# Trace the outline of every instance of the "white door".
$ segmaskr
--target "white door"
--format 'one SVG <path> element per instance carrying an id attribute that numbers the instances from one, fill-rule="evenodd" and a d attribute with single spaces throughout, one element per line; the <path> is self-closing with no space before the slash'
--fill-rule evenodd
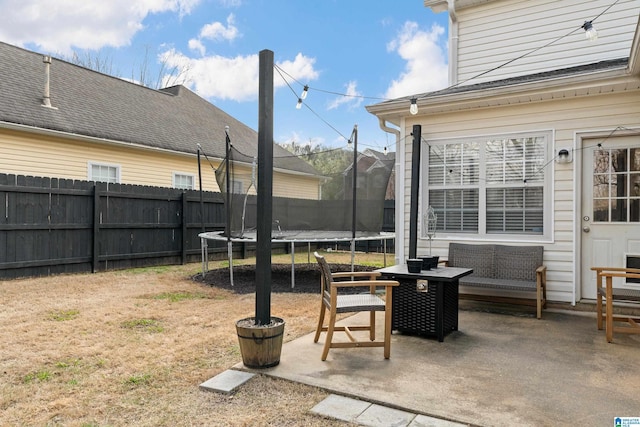
<path id="1" fill-rule="evenodd" d="M 583 188 L 580 225 L 582 236 L 582 298 L 596 299 L 596 282 L 595 273 L 589 269 L 594 266 L 607 267 L 629 267 L 640 268 L 640 135 L 583 141 L 582 156 L 583 167 L 582 184 Z M 640 289 L 637 279 L 626 282 L 619 278 L 614 286 Z"/>

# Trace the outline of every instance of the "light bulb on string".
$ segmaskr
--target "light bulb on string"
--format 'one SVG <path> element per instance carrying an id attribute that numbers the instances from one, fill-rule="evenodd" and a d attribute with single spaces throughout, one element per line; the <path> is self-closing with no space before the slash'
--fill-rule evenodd
<path id="1" fill-rule="evenodd" d="M 417 98 L 412 98 L 411 101 L 410 109 L 410 113 L 413 115 L 415 115 L 418 113 Z"/>
<path id="2" fill-rule="evenodd" d="M 585 21 L 585 22 L 582 27 L 585 31 L 585 36 L 588 40 L 593 41 L 597 40 L 598 36 L 597 30 L 595 28 L 592 23 L 592 21 Z"/>
<path id="3" fill-rule="evenodd" d="M 301 109 L 302 105 L 302 99 L 300 98 L 299 97 L 296 105 L 296 109 Z"/>
<path id="4" fill-rule="evenodd" d="M 302 100 L 306 99 L 308 93 L 309 87 L 308 85 L 304 85 L 303 91 L 302 92 L 300 98 Z"/>

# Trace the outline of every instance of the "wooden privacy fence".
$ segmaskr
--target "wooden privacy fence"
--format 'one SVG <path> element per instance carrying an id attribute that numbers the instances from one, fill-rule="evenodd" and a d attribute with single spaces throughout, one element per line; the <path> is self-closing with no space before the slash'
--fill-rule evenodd
<path id="1" fill-rule="evenodd" d="M 210 231 L 225 230 L 225 211 L 222 195 L 218 193 L 167 188 L 0 174 L 0 279 L 82 272 L 92 272 L 157 265 L 181 264 L 200 261 L 201 254 L 199 233 L 203 230 Z M 383 231 L 393 231 L 393 201 L 385 206 Z M 222 242 L 209 242 L 209 254 L 219 258 L 226 257 L 226 244 Z M 252 249 L 251 244 L 233 248 L 242 258 Z M 364 250 L 379 250 L 374 246 L 367 246 Z M 280 249 L 286 251 L 289 246 L 283 244 Z"/>
<path id="2" fill-rule="evenodd" d="M 67 273 L 97 271 L 154 265 L 176 264 L 200 260 L 200 240 L 198 235 L 204 227 L 208 231 L 224 229 L 224 206 L 220 193 L 203 192 L 202 204 L 199 191 L 47 178 L 0 174 L 0 278 L 9 278 Z M 222 244 L 219 251 L 225 252 Z"/>

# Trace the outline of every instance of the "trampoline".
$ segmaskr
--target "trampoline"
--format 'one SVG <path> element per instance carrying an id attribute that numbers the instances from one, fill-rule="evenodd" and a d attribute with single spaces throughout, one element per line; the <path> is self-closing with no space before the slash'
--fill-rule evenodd
<path id="1" fill-rule="evenodd" d="M 395 163 L 395 153 L 382 153 L 368 149 L 363 153 L 357 151 L 357 126 L 355 126 L 350 140 L 354 141 L 353 152 L 332 150 L 305 155 L 305 160 L 310 161 L 327 156 L 335 170 L 330 176 L 315 175 L 321 188 L 317 197 L 298 199 L 283 197 L 272 197 L 272 225 L 271 242 L 290 243 L 292 264 L 291 271 L 291 286 L 295 287 L 295 243 L 307 243 L 310 260 L 311 243 L 351 242 L 352 270 L 354 265 L 356 242 L 383 240 L 384 262 L 386 267 L 386 244 L 388 239 L 395 239 L 395 233 L 383 232 L 384 200 L 393 196 L 393 183 L 390 179 Z M 224 231 L 200 232 L 203 276 L 208 270 L 208 241 L 226 241 L 229 260 L 231 285 L 233 281 L 232 247 L 234 243 L 257 243 L 258 206 L 253 191 L 256 187 L 257 165 L 253 153 L 242 152 L 232 145 L 228 132 L 226 133 L 226 157 L 215 171 L 215 177 L 224 201 L 226 222 Z M 301 161 L 296 155 L 289 154 L 279 160 L 284 162 Z"/>
<path id="2" fill-rule="evenodd" d="M 387 240 L 395 239 L 395 233 L 385 232 L 357 232 L 355 237 L 348 231 L 304 230 L 288 230 L 286 231 L 276 231 L 272 239 L 272 243 L 289 243 L 291 255 L 291 287 L 295 288 L 295 243 L 307 243 L 308 253 L 308 262 L 311 263 L 311 243 L 320 243 L 351 242 L 351 266 L 353 272 L 355 259 L 355 243 L 358 241 L 368 241 L 383 240 L 384 267 L 387 263 L 386 254 L 387 256 Z M 255 232 L 245 232 L 242 237 L 234 237 L 228 238 L 223 231 L 218 232 L 206 232 L 198 234 L 201 239 L 202 271 L 203 277 L 208 270 L 208 240 L 221 241 L 226 241 L 228 252 L 230 282 L 233 287 L 233 243 L 253 243 L 257 242 L 257 237 Z"/>

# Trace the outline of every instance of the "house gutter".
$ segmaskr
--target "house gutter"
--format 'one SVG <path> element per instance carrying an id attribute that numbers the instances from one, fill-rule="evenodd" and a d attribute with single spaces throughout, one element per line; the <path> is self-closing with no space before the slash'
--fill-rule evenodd
<path id="1" fill-rule="evenodd" d="M 625 65 L 613 69 L 601 70 L 570 76 L 565 76 L 512 84 L 498 87 L 490 87 L 454 93 L 435 94 L 419 97 L 417 102 L 421 114 L 436 113 L 441 113 L 504 105 L 512 105 L 525 102 L 532 102 L 528 99 L 523 100 L 523 95 L 545 95 L 544 99 L 552 99 L 559 96 L 566 97 L 565 93 L 579 89 L 601 86 L 605 84 L 615 84 L 625 87 L 629 83 L 637 83 L 637 78 L 629 75 L 629 66 Z M 409 104 L 409 98 L 401 98 L 372 105 L 366 107 L 369 112 L 377 116 L 381 114 L 385 116 L 385 120 L 395 123 L 392 119 L 398 119 L 407 115 Z"/>
<path id="2" fill-rule="evenodd" d="M 397 265 L 403 263 L 400 261 L 405 259 L 404 252 L 404 184 L 404 169 L 400 166 L 404 164 L 405 154 L 404 145 L 400 144 L 400 137 L 401 133 L 398 129 L 388 126 L 385 119 L 379 118 L 378 119 L 380 129 L 395 136 L 396 157 L 395 162 L 396 179 L 395 180 L 395 192 L 396 196 L 394 201 L 395 209 L 395 262 Z"/>

